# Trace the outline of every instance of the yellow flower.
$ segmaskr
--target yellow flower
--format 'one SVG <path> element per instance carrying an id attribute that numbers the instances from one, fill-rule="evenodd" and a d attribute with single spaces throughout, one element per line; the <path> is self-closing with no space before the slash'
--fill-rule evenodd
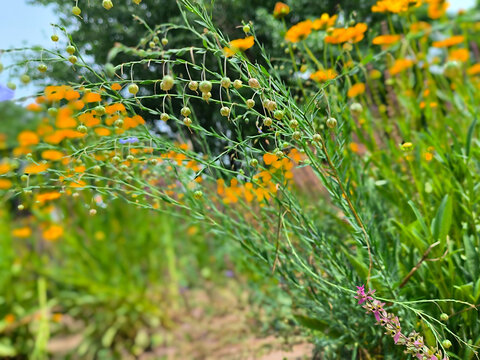
<path id="1" fill-rule="evenodd" d="M 0 190 L 7 190 L 11 188 L 13 184 L 12 183 L 10 180 L 6 179 L 0 178 Z"/>
<path id="2" fill-rule="evenodd" d="M 60 198 L 61 194 L 58 192 L 49 192 L 45 193 L 39 194 L 36 196 L 36 201 L 40 202 L 41 203 L 59 198 Z"/>
<path id="3" fill-rule="evenodd" d="M 338 44 L 349 42 L 356 43 L 362 40 L 367 29 L 367 25 L 364 23 L 359 23 L 352 27 L 344 28 L 340 28 L 334 29 L 330 35 L 325 37 L 325 43 Z"/>
<path id="4" fill-rule="evenodd" d="M 415 3 L 415 6 L 420 6 L 423 0 L 380 0 L 371 8 L 372 12 L 378 12 L 382 13 L 389 12 L 399 14 L 408 11 L 410 4 Z"/>
<path id="5" fill-rule="evenodd" d="M 228 57 L 232 56 L 240 51 L 244 51 L 250 48 L 254 45 L 254 36 L 250 36 L 243 39 L 238 39 L 230 41 L 228 47 L 224 47 L 224 52 L 227 57 Z"/>
<path id="6" fill-rule="evenodd" d="M 39 138 L 37 134 L 35 132 L 26 130 L 24 131 L 23 131 L 18 135 L 17 139 L 21 147 L 26 147 L 31 145 L 35 145 L 39 143 Z"/>
<path id="7" fill-rule="evenodd" d="M 312 30 L 313 24 L 311 20 L 305 20 L 294 25 L 289 29 L 288 30 L 285 36 L 286 40 L 291 42 L 296 43 L 307 38 L 310 34 Z"/>

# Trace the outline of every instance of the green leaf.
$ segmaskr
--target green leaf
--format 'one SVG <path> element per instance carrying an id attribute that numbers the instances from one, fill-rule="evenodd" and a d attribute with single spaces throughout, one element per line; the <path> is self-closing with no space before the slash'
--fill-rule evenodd
<path id="1" fill-rule="evenodd" d="M 446 238 L 451 226 L 452 222 L 452 214 L 453 210 L 452 201 L 450 195 L 445 195 L 438 209 L 435 217 L 432 221 L 431 226 L 432 233 L 434 240 L 440 241 L 442 246 L 439 248 L 443 249 L 445 244 Z"/>
<path id="2" fill-rule="evenodd" d="M 326 321 L 314 318 L 313 318 L 298 314 L 293 314 L 295 320 L 301 325 L 312 330 L 319 331 L 325 334 L 327 334 L 333 337 L 339 337 L 341 334 L 337 331 L 332 329 L 330 323 Z"/>
<path id="3" fill-rule="evenodd" d="M 474 279 L 479 277 L 479 267 L 478 254 L 476 250 L 473 242 L 474 240 L 474 236 L 468 236 L 466 233 L 463 238 L 464 248 L 464 254 L 466 258 L 466 266 L 472 277 Z"/>
<path id="4" fill-rule="evenodd" d="M 470 125 L 467 133 L 466 146 L 466 154 L 469 158 L 471 145 L 473 135 L 477 120 L 476 116 Z"/>

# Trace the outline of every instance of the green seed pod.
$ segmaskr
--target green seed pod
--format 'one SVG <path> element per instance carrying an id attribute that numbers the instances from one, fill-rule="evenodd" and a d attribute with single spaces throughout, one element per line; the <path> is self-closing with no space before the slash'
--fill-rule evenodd
<path id="1" fill-rule="evenodd" d="M 295 140 L 300 140 L 301 136 L 301 133 L 299 131 L 295 131 L 292 135 L 292 138 Z"/>
<path id="2" fill-rule="evenodd" d="M 195 199 L 199 200 L 203 198 L 203 192 L 201 191 L 195 191 L 193 196 L 194 196 Z"/>
<path id="3" fill-rule="evenodd" d="M 103 0 L 102 5 L 106 10 L 110 10 L 113 6 L 113 2 L 110 0 Z"/>
<path id="4" fill-rule="evenodd" d="M 94 110 L 96 113 L 96 114 L 101 116 L 105 114 L 106 112 L 106 110 L 104 106 L 99 105 L 95 107 Z"/>
<path id="5" fill-rule="evenodd" d="M 260 84 L 258 80 L 254 78 L 250 78 L 248 81 L 249 86 L 254 89 L 258 89 L 260 88 Z"/>
<path id="6" fill-rule="evenodd" d="M 276 110 L 274 113 L 274 118 L 278 120 L 279 120 L 283 119 L 284 115 L 284 112 L 280 110 Z"/>
<path id="7" fill-rule="evenodd" d="M 39 64 L 37 68 L 41 73 L 45 73 L 47 70 L 48 69 L 46 64 L 40 63 L 42 64 Z"/>
<path id="8" fill-rule="evenodd" d="M 138 93 L 139 89 L 138 85 L 134 84 L 130 84 L 128 87 L 128 92 L 134 95 L 136 95 Z"/>
<path id="9" fill-rule="evenodd" d="M 223 77 L 221 80 L 221 86 L 227 89 L 231 86 L 231 81 L 229 77 Z"/>
<path id="10" fill-rule="evenodd" d="M 248 34 L 251 30 L 250 26 L 248 25 L 244 25 L 243 28 L 244 33 Z"/>
<path id="11" fill-rule="evenodd" d="M 220 112 L 222 116 L 227 117 L 230 115 L 230 108 L 229 108 L 225 106 L 221 108 Z"/>
<path id="12" fill-rule="evenodd" d="M 209 81 L 203 80 L 205 81 L 201 81 L 199 85 L 200 91 L 203 93 L 207 93 L 211 91 L 212 87 L 212 83 Z"/>
<path id="13" fill-rule="evenodd" d="M 188 117 L 191 113 L 191 112 L 190 108 L 185 106 L 181 110 L 181 115 L 185 117 Z"/>
<path id="14" fill-rule="evenodd" d="M 250 160 L 250 165 L 253 167 L 257 167 L 258 165 L 258 161 L 257 159 L 254 159 Z"/>
<path id="15" fill-rule="evenodd" d="M 298 126 L 299 125 L 297 120 L 294 119 L 289 122 L 290 127 L 293 127 L 291 128 L 296 129 Z"/>
<path id="16" fill-rule="evenodd" d="M 334 118 L 328 118 L 326 122 L 327 127 L 331 128 L 332 129 L 336 127 L 337 125 L 337 120 Z"/>
<path id="17" fill-rule="evenodd" d="M 77 131 L 83 134 L 87 133 L 88 130 L 86 126 L 82 125 L 80 125 L 77 127 Z"/>
<path id="18" fill-rule="evenodd" d="M 252 108 L 255 106 L 255 101 L 252 99 L 248 99 L 246 102 L 247 108 L 251 109 Z"/>
<path id="19" fill-rule="evenodd" d="M 237 79 L 233 82 L 233 84 L 234 88 L 238 90 L 238 89 L 242 88 L 243 84 L 243 82 L 241 80 Z"/>
<path id="20" fill-rule="evenodd" d="M 76 16 L 80 16 L 81 12 L 81 10 L 78 6 L 74 6 L 72 9 L 72 13 Z"/>
<path id="21" fill-rule="evenodd" d="M 173 88 L 174 84 L 174 80 L 172 76 L 168 75 L 166 75 L 161 82 L 161 84 L 160 85 L 162 90 L 167 91 L 171 90 Z"/>
<path id="22" fill-rule="evenodd" d="M 167 113 L 162 113 L 160 116 L 160 118 L 161 120 L 166 122 L 167 121 L 171 118 L 170 117 Z"/>
<path id="23" fill-rule="evenodd" d="M 452 343 L 447 339 L 446 339 L 442 342 L 442 345 L 445 349 L 449 349 L 452 345 Z"/>
<path id="24" fill-rule="evenodd" d="M 264 125 L 269 127 L 270 126 L 274 123 L 273 122 L 271 118 L 267 117 L 266 117 L 263 122 L 264 122 Z"/>
<path id="25" fill-rule="evenodd" d="M 76 64 L 78 60 L 76 56 L 75 55 L 71 55 L 68 59 L 70 63 L 71 62 L 72 64 Z"/>
<path id="26" fill-rule="evenodd" d="M 122 119 L 118 119 L 114 122 L 114 126 L 118 128 L 122 128 L 124 123 Z"/>
<path id="27" fill-rule="evenodd" d="M 187 126 L 190 126 L 192 124 L 192 120 L 188 117 L 186 117 L 183 119 L 183 123 Z"/>
<path id="28" fill-rule="evenodd" d="M 68 46 L 67 46 L 66 50 L 68 54 L 72 55 L 74 54 L 76 49 L 75 48 L 74 46 L 70 45 Z"/>
<path id="29" fill-rule="evenodd" d="M 169 42 L 167 38 L 162 38 L 161 42 L 163 46 L 166 46 L 168 43 Z"/>
<path id="30" fill-rule="evenodd" d="M 197 91 L 198 87 L 199 87 L 198 82 L 194 81 L 190 81 L 188 85 L 189 89 L 193 91 Z"/>
<path id="31" fill-rule="evenodd" d="M 22 74 L 24 75 L 21 75 L 20 79 L 23 84 L 28 84 L 31 80 L 30 76 L 26 74 Z"/>
<path id="32" fill-rule="evenodd" d="M 444 321 L 448 321 L 449 317 L 448 314 L 444 313 L 443 312 L 440 316 L 440 320 L 446 322 Z"/>

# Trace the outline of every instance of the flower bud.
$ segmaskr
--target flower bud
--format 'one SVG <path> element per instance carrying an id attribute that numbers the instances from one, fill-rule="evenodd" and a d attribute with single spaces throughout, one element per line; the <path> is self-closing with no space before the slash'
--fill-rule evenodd
<path id="1" fill-rule="evenodd" d="M 233 84 L 234 88 L 238 90 L 239 89 L 243 86 L 243 84 L 241 80 L 237 79 L 233 82 Z"/>
<path id="2" fill-rule="evenodd" d="M 326 122 L 327 127 L 331 128 L 332 129 L 336 127 L 337 125 L 337 120 L 334 118 L 328 118 Z"/>
<path id="3" fill-rule="evenodd" d="M 246 102 L 247 108 L 251 109 L 252 108 L 255 106 L 255 101 L 252 99 L 248 99 Z"/>
<path id="4" fill-rule="evenodd" d="M 201 92 L 203 93 L 207 93 L 211 91 L 212 87 L 212 83 L 209 81 L 203 80 L 205 81 L 201 81 L 199 87 Z"/>
<path id="5" fill-rule="evenodd" d="M 181 115 L 185 117 L 188 117 L 191 113 L 191 112 L 190 108 L 185 106 L 181 110 Z"/>
<path id="6" fill-rule="evenodd" d="M 166 75 L 161 82 L 160 86 L 162 90 L 167 91 L 171 90 L 173 88 L 174 84 L 174 80 L 172 76 L 168 75 Z"/>
<path id="7" fill-rule="evenodd" d="M 260 88 L 260 84 L 257 79 L 253 78 L 250 78 L 248 81 L 249 86 L 254 89 L 256 89 Z"/>
<path id="8" fill-rule="evenodd" d="M 231 81 L 229 77 L 223 77 L 221 80 L 221 86 L 228 89 L 231 85 Z"/>

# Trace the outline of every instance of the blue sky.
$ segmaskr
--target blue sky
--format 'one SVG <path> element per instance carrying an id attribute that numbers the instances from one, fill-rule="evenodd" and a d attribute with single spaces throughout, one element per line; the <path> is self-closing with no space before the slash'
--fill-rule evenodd
<path id="1" fill-rule="evenodd" d="M 25 45 L 42 45 L 46 47 L 53 46 L 49 36 L 52 34 L 52 28 L 50 24 L 56 22 L 56 17 L 52 7 L 36 6 L 27 4 L 27 0 L 2 0 L 2 9 L 0 25 L 0 49 L 5 49 Z M 450 0 L 450 11 L 457 11 L 462 8 L 466 8 L 474 4 L 476 0 Z M 27 95 L 32 89 L 19 86 L 17 93 L 17 97 Z M 8 72 L 4 71 L 0 76 L 0 82 L 5 84 L 8 80 Z M 9 63 L 4 56 L 0 56 L 0 61 L 6 65 Z M 72 7 L 74 2 L 72 0 Z"/>

